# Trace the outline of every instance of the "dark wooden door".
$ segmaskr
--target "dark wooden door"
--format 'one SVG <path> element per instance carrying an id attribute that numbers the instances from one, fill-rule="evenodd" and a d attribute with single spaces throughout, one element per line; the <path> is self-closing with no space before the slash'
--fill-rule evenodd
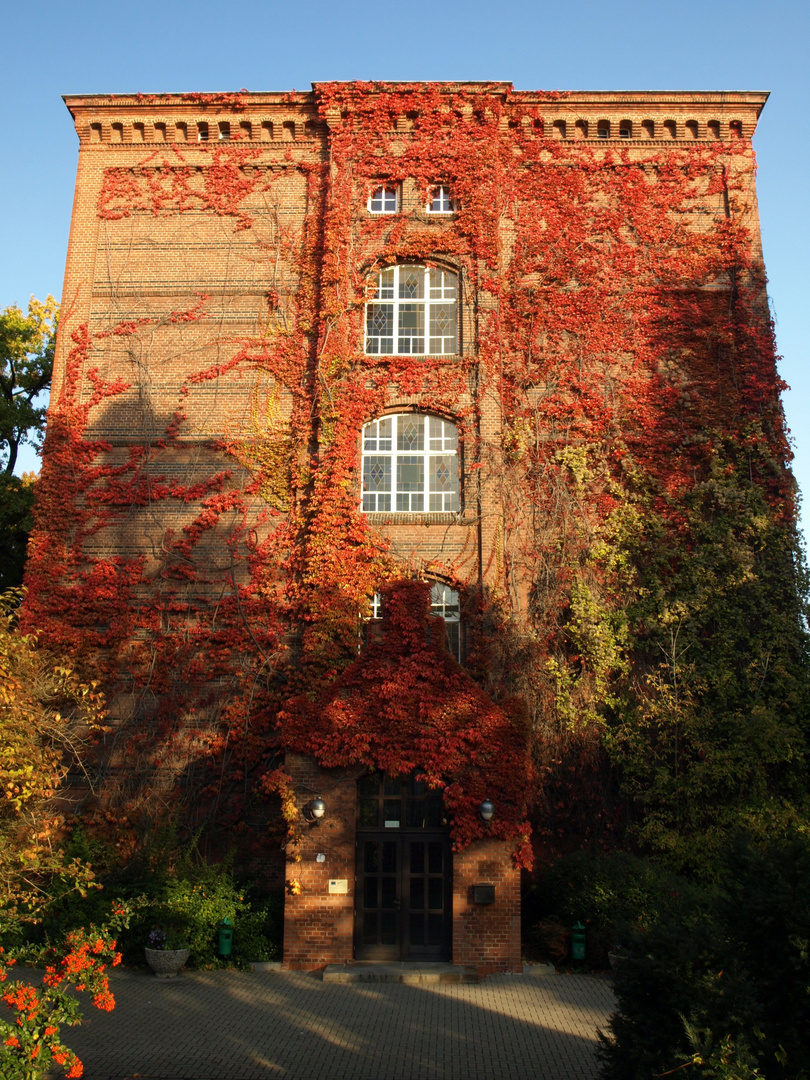
<path id="1" fill-rule="evenodd" d="M 449 960 L 451 955 L 452 906 L 452 861 L 449 833 L 440 794 L 412 776 L 393 779 L 376 774 L 365 777 L 358 784 L 357 870 L 355 900 L 355 957 L 359 960 Z"/>
<path id="2" fill-rule="evenodd" d="M 355 955 L 359 960 L 449 960 L 451 947 L 451 887 L 449 838 L 445 833 L 432 832 L 403 832 L 396 835 L 364 832 L 357 835 L 357 869 Z"/>

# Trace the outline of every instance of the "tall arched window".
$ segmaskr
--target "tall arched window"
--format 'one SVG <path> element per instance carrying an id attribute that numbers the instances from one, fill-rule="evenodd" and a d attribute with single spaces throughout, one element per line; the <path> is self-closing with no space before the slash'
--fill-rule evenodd
<path id="1" fill-rule="evenodd" d="M 377 275 L 373 294 L 366 306 L 365 353 L 373 355 L 447 355 L 457 353 L 457 315 L 458 281 L 456 275 L 445 270 L 417 265 L 397 265 L 383 270 Z"/>
<path id="2" fill-rule="evenodd" d="M 420 414 L 396 414 L 365 424 L 362 435 L 362 468 L 363 482 L 362 507 L 365 512 L 453 512 L 459 510 L 458 459 L 458 433 L 454 424 L 439 417 Z"/>

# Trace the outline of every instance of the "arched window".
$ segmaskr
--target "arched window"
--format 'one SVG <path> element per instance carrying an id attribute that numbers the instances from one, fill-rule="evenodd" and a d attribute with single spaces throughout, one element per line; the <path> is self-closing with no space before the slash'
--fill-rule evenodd
<path id="1" fill-rule="evenodd" d="M 433 581 L 431 588 L 431 615 L 440 616 L 444 619 L 446 631 L 448 651 L 461 663 L 461 626 L 459 593 L 444 583 Z M 383 616 L 381 593 L 375 592 L 370 599 L 370 615 L 364 622 L 362 636 L 362 640 L 379 640 L 379 631 L 375 634 L 372 628 L 380 625 Z"/>
<path id="2" fill-rule="evenodd" d="M 450 355 L 457 353 L 457 309 L 458 283 L 456 275 L 445 270 L 417 265 L 397 265 L 381 271 L 377 276 L 372 298 L 366 306 L 365 353 L 373 355 Z"/>
<path id="3" fill-rule="evenodd" d="M 420 414 L 397 414 L 372 421 L 364 426 L 362 436 L 362 507 L 364 512 L 418 513 L 423 512 L 454 512 L 459 510 L 458 458 L 458 433 L 454 424 L 439 417 Z"/>

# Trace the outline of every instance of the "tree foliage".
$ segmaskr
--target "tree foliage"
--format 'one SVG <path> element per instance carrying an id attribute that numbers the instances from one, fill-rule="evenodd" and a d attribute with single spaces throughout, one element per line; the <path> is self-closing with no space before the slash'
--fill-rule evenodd
<path id="1" fill-rule="evenodd" d="M 93 871 L 79 859 L 65 860 L 58 844 L 65 820 L 52 801 L 69 767 L 85 756 L 89 734 L 103 722 L 103 701 L 94 683 L 84 682 L 66 662 L 48 652 L 34 635 L 21 634 L 15 626 L 19 593 L 11 590 L 0 597 L 0 934 L 15 934 L 22 923 L 38 920 L 55 893 L 92 887 Z"/>
<path id="2" fill-rule="evenodd" d="M 58 313 L 58 303 L 49 295 L 43 303 L 31 297 L 27 316 L 14 304 L 0 312 L 0 443 L 4 457 L 3 468 L 8 475 L 13 473 L 20 447 L 27 442 L 36 444 L 44 426 L 46 407 L 38 403 L 39 396 L 50 387 Z"/>

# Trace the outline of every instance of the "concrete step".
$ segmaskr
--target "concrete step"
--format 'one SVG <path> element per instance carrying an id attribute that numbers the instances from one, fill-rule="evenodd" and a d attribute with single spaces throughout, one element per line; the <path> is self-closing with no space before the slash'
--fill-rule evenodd
<path id="1" fill-rule="evenodd" d="M 353 964 L 337 965 L 328 965 L 323 972 L 323 981 L 334 983 L 387 983 L 398 982 L 408 984 L 467 983 L 480 981 L 475 968 L 457 966 L 447 963 L 419 962 L 358 962 Z"/>

